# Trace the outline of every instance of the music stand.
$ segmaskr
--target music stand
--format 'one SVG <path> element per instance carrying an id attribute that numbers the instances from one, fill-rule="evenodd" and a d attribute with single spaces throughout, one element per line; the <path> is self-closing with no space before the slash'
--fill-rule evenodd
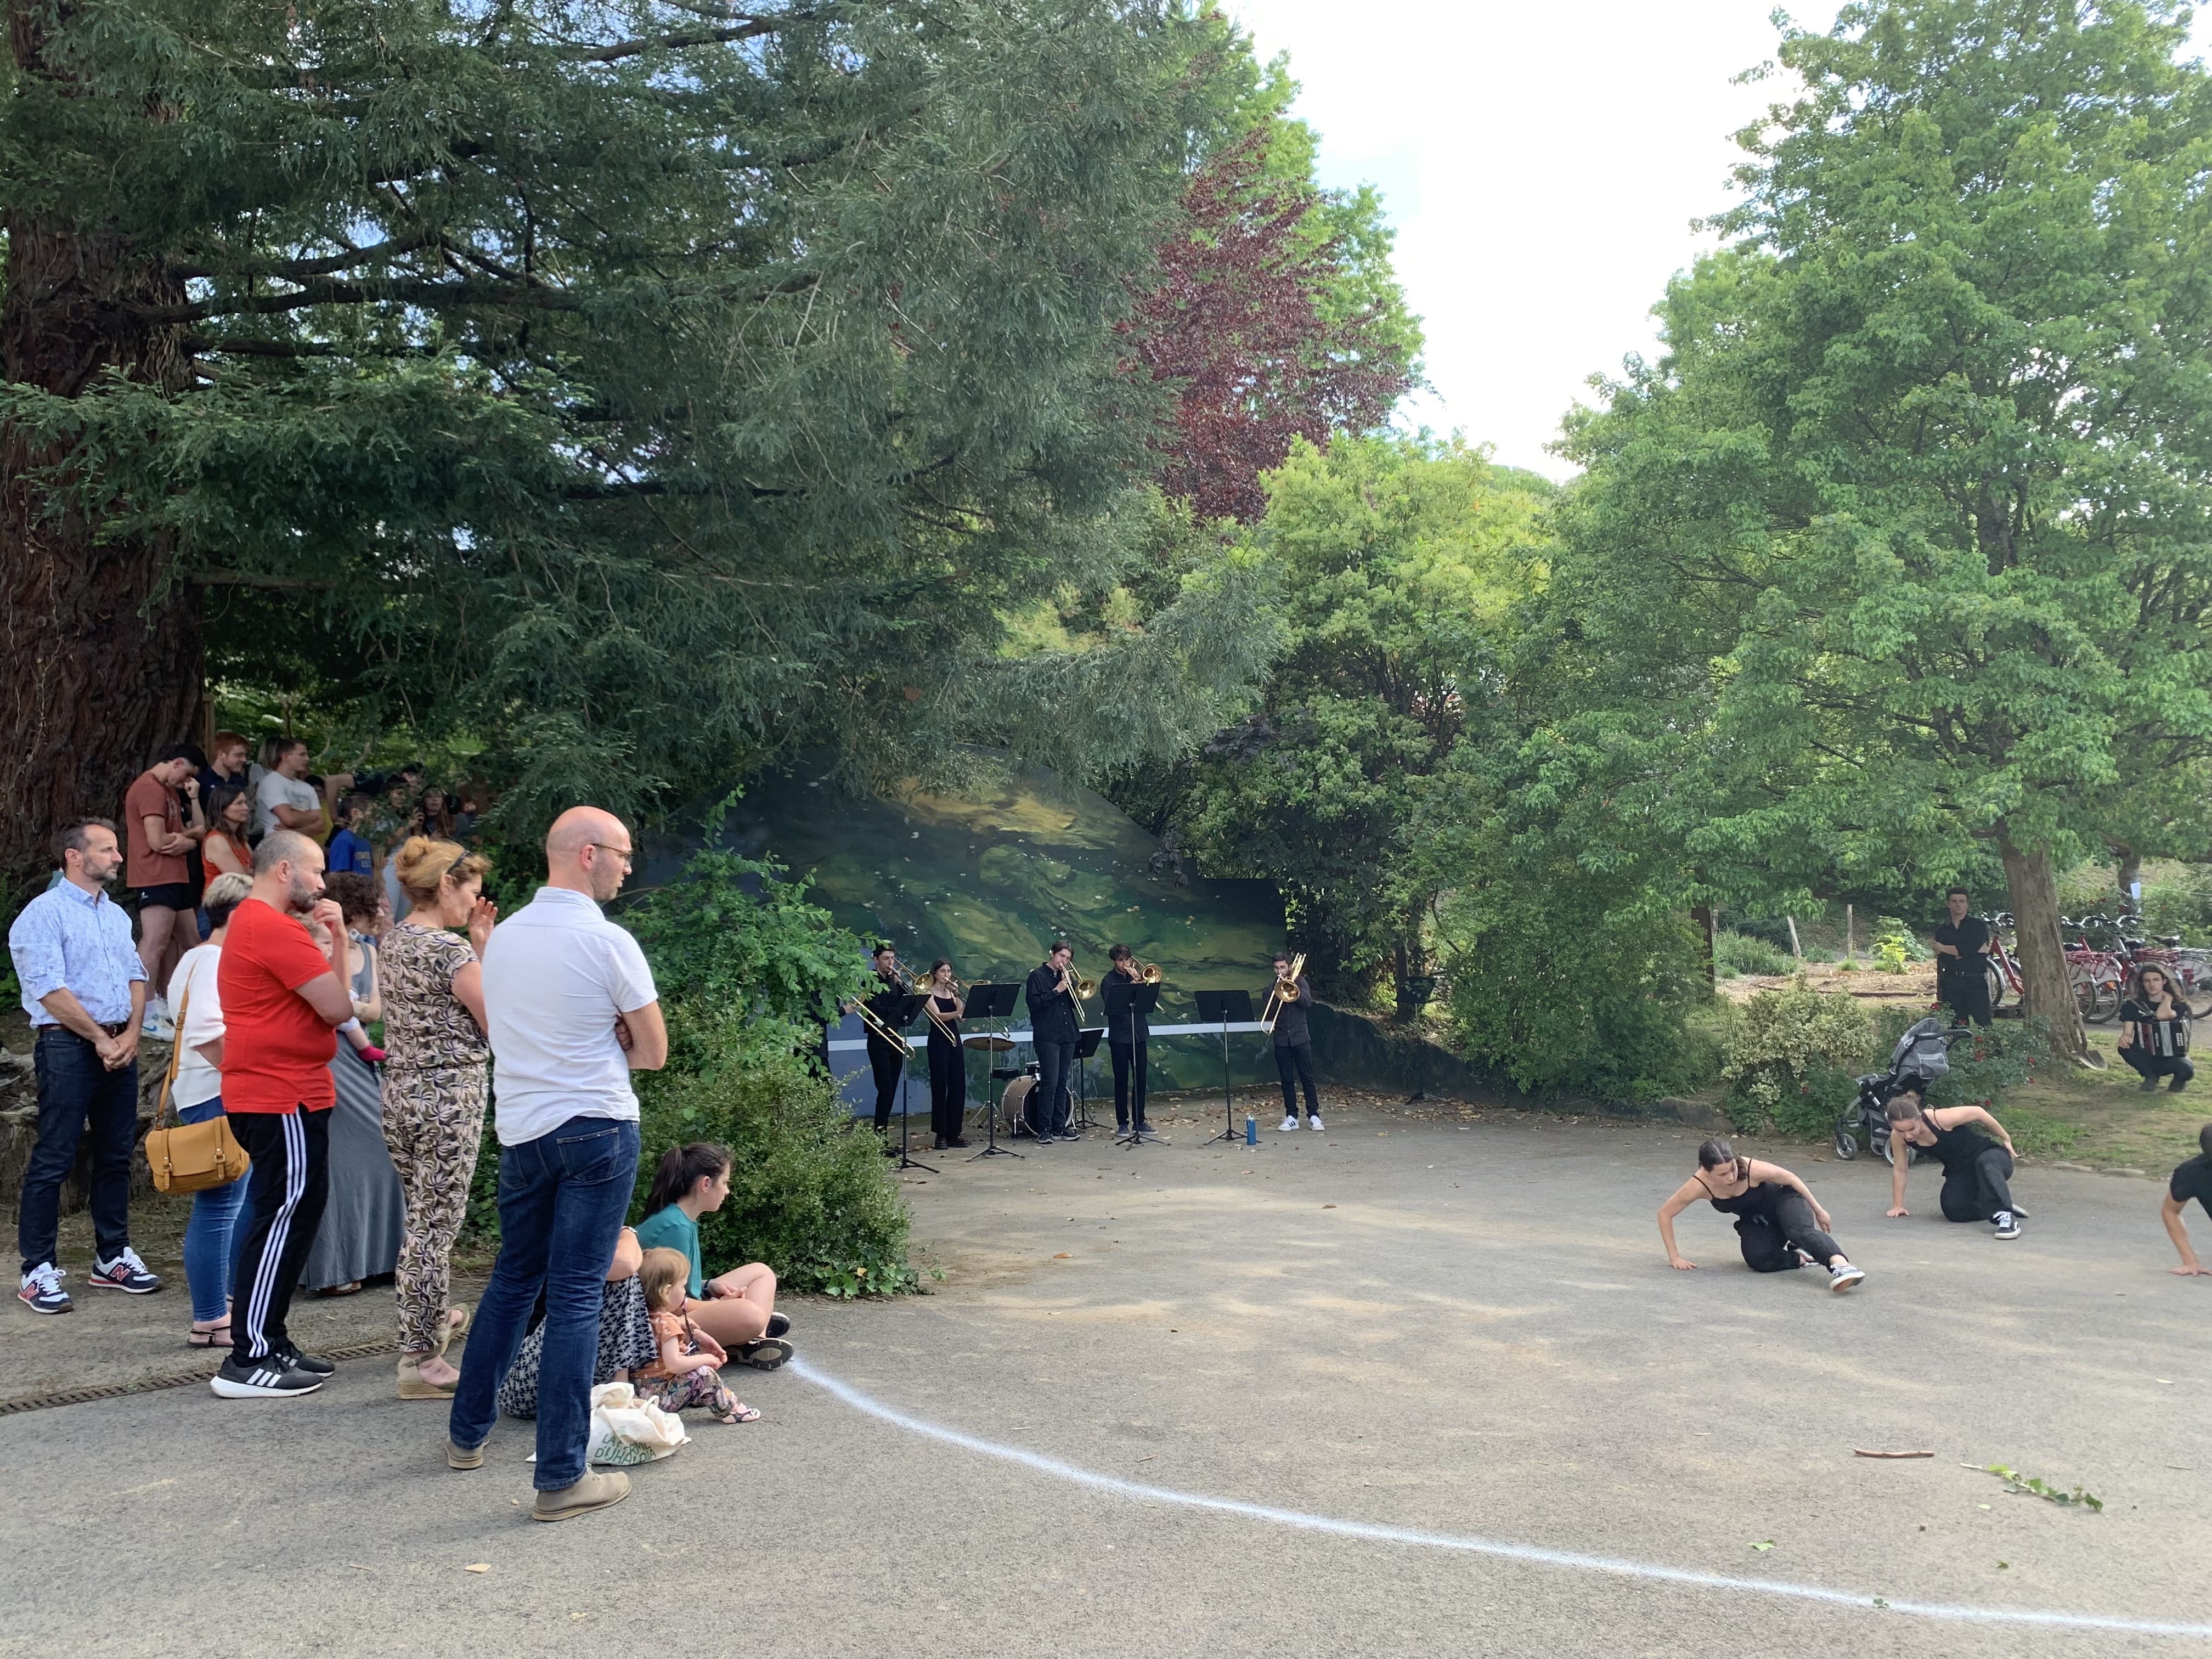
<path id="1" fill-rule="evenodd" d="M 979 984 L 969 987 L 964 998 L 967 1019 L 995 1019 L 1005 1022 L 1012 1013 L 1019 988 L 1012 984 Z M 986 1093 L 987 1148 L 970 1156 L 969 1162 L 994 1156 L 1024 1157 L 1009 1148 L 1001 1148 L 996 1146 L 995 1134 L 998 1105 L 996 1098 Z M 981 1044 L 988 1053 L 1011 1052 L 1014 1046 L 1003 1030 L 994 1036 L 986 1035 Z"/>
<path id="2" fill-rule="evenodd" d="M 1107 1029 L 1102 1026 L 1097 1028 L 1079 1029 L 1075 1054 L 1078 1102 L 1076 1113 L 1067 1127 L 1075 1132 L 1097 1126 L 1087 1115 L 1087 1068 L 1085 1062 L 1094 1059 Z"/>
<path id="3" fill-rule="evenodd" d="M 1133 1039 L 1134 1015 L 1149 1016 L 1158 1011 L 1161 988 L 1158 984 L 1139 984 L 1131 994 L 1132 1065 L 1133 1068 L 1129 1121 L 1127 1130 L 1117 1133 L 1114 1144 L 1133 1147 L 1146 1141 L 1171 1144 L 1145 1124 L 1144 1075 L 1146 1061 L 1139 1058 Z"/>
<path id="4" fill-rule="evenodd" d="M 1251 1023 L 1254 1015 L 1249 991 L 1236 989 L 1222 991 L 1199 991 L 1195 993 L 1200 1024 L 1218 1024 L 1221 1028 L 1221 1048 L 1224 1070 L 1225 1129 L 1221 1136 L 1210 1139 L 1235 1143 L 1239 1139 L 1234 1121 L 1227 1039 L 1229 1024 Z"/>
<path id="5" fill-rule="evenodd" d="M 910 1158 L 910 1103 L 908 1091 L 910 1080 L 910 1061 L 915 1051 L 914 1045 L 903 1034 L 920 1015 L 927 999 L 923 994 L 902 994 L 895 1009 L 895 1017 L 884 1021 L 898 1037 L 904 1048 L 901 1069 L 899 1099 L 902 1128 L 899 1158 L 895 1169 L 898 1172 L 915 1167 L 935 1174 L 937 1169 Z"/>

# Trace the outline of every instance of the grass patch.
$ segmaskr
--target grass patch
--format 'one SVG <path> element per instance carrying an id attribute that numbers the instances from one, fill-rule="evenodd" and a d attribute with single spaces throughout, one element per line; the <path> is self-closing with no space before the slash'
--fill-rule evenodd
<path id="1" fill-rule="evenodd" d="M 2135 1168 L 2159 1176 L 2198 1151 L 2197 1131 L 2212 1115 L 2212 1091 L 2199 1096 L 2196 1086 L 2181 1095 L 2142 1092 L 2136 1075 L 2118 1057 L 2115 1032 L 2093 1030 L 2090 1043 L 2107 1064 L 2102 1073 L 2071 1066 L 2041 1066 L 2033 1079 L 2005 1091 L 1993 1107 L 2025 1154 L 2037 1158 L 2065 1158 L 2100 1168 Z"/>

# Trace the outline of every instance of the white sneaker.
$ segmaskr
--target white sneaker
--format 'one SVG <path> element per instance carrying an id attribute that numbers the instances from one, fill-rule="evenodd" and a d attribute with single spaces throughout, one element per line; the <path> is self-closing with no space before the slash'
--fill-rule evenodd
<path id="1" fill-rule="evenodd" d="M 149 1000 L 144 1010 L 141 1027 L 142 1034 L 164 1041 L 173 1040 L 173 1026 L 165 998 L 155 996 Z"/>
<path id="2" fill-rule="evenodd" d="M 1846 1292 L 1863 1281 L 1865 1277 L 1864 1272 L 1846 1262 L 1831 1265 L 1828 1270 L 1831 1275 L 1831 1291 L 1837 1293 Z"/>
<path id="3" fill-rule="evenodd" d="M 1322 1132 L 1325 1127 L 1319 1115 L 1310 1115 L 1307 1123 L 1308 1130 L 1314 1132 Z"/>
<path id="4" fill-rule="evenodd" d="M 1279 1127 L 1279 1132 L 1296 1132 L 1299 1127 L 1296 1115 L 1287 1115 Z"/>

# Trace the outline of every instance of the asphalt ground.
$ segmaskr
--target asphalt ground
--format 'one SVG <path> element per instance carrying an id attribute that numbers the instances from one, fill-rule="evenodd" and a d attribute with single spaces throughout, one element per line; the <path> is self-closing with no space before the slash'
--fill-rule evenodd
<path id="1" fill-rule="evenodd" d="M 623 1506 L 554 1527 L 529 1522 L 528 1425 L 501 1425 L 480 1473 L 443 1468 L 443 1407 L 392 1399 L 388 1360 L 350 1364 L 317 1396 L 284 1402 L 222 1402 L 197 1387 L 0 1418 L 0 1654 L 304 1653 L 782 1651 L 809 1655 L 1249 1655 L 2107 1654 L 2212 1651 L 2209 1638 L 1989 1620 L 1993 1610 L 2212 1627 L 2206 1343 L 2212 1281 L 2173 1279 L 2153 1182 L 2027 1168 L 2015 1188 L 2034 1215 L 2016 1243 L 1936 1218 L 1933 1170 L 1916 1171 L 1912 1218 L 1886 1222 L 1886 1171 L 1791 1153 L 1869 1280 L 1840 1298 L 1815 1273 L 1749 1274 L 1723 1218 L 1694 1209 L 1678 1225 L 1695 1273 L 1668 1268 L 1651 1215 L 1691 1164 L 1692 1132 L 1444 1110 L 1427 1116 L 1339 1109 L 1325 1134 L 1262 1133 L 1259 1147 L 1205 1146 L 1206 1125 L 1176 1124 L 1173 1146 L 1113 1151 L 1103 1137 L 908 1176 L 918 1240 L 945 1273 L 931 1295 L 878 1304 L 793 1304 L 799 1366 L 728 1376 L 764 1419 L 726 1428 L 690 1413 L 691 1446 L 641 1471 Z M 2103 1499 L 2101 1514 L 2016 1494 L 1973 1466 L 1998 1462 Z M 37 1343 L 52 1323 L 9 1311 L 6 1344 Z M 1926 1460 L 1869 1461 L 1853 1449 L 1931 1449 Z M 1811 1601 L 1760 1585 L 1832 1592 Z"/>

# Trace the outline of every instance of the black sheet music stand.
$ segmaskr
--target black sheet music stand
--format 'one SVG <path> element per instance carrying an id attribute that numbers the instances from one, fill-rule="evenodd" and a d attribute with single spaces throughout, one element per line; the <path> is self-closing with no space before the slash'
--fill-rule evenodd
<path id="1" fill-rule="evenodd" d="M 935 1174 L 937 1169 L 910 1158 L 910 1104 L 908 1091 L 910 1077 L 910 1061 L 915 1051 L 912 1041 L 905 1036 L 906 1030 L 921 1015 L 927 997 L 920 994 L 904 994 L 898 1000 L 895 1017 L 884 1019 L 884 1024 L 899 1035 L 906 1048 L 902 1061 L 899 1097 L 902 1132 L 897 1171 L 915 1167 Z"/>
<path id="2" fill-rule="evenodd" d="M 1079 1135 L 1080 1131 L 1097 1126 L 1089 1116 L 1087 1107 L 1087 1061 L 1093 1060 L 1106 1033 L 1106 1027 L 1079 1029 L 1074 1057 L 1077 1085 L 1077 1107 L 1067 1130 Z"/>
<path id="3" fill-rule="evenodd" d="M 1013 984 L 978 984 L 969 987 L 965 995 L 965 1018 L 969 1020 L 994 1019 L 1003 1022 L 997 1039 L 1006 1042 L 1003 1024 L 1012 1014 L 1020 987 Z M 995 1138 L 998 1103 L 996 1097 L 986 1092 L 987 1148 L 972 1155 L 968 1162 L 994 1156 L 1024 1157 L 1012 1149 L 997 1147 Z M 987 1062 L 987 1083 L 997 1080 L 988 1076 L 992 1069 Z M 1005 1049 L 986 1052 L 1012 1052 L 1010 1041 Z"/>
<path id="4" fill-rule="evenodd" d="M 1132 1068 L 1130 1115 L 1127 1128 L 1116 1133 L 1115 1144 L 1133 1147 L 1148 1141 L 1171 1144 L 1145 1124 L 1144 1073 L 1146 1061 L 1135 1052 L 1133 1016 L 1141 1015 L 1148 1018 L 1158 1010 L 1162 987 L 1156 984 L 1139 984 L 1131 994 Z"/>
<path id="5" fill-rule="evenodd" d="M 1218 1024 L 1221 1029 L 1221 1048 L 1224 1073 L 1225 1128 L 1222 1135 L 1211 1139 L 1235 1142 L 1240 1139 L 1234 1120 L 1227 1036 L 1230 1024 L 1250 1023 L 1254 1018 L 1250 993 L 1243 989 L 1218 991 L 1200 990 L 1195 993 L 1200 1024 Z"/>

